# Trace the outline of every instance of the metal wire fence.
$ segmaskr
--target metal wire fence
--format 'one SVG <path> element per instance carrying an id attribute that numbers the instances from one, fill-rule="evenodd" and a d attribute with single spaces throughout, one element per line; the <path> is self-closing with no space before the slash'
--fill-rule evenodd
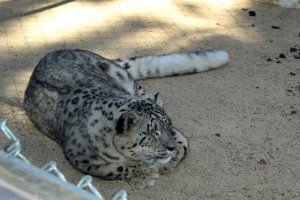
<path id="1" fill-rule="evenodd" d="M 25 170 L 53 183 L 57 184 L 66 190 L 67 190 L 82 196 L 84 200 L 85 199 L 96 200 L 105 200 L 101 194 L 92 183 L 92 177 L 89 175 L 83 176 L 76 186 L 68 182 L 62 172 L 58 169 L 55 161 L 51 161 L 42 167 L 38 168 L 32 165 L 25 156 L 21 154 L 21 144 L 19 140 L 6 125 L 6 120 L 0 120 L 0 125 L 1 131 L 6 137 L 9 143 L 8 147 L 5 148 L 0 146 L 0 158 L 4 158 L 5 161 L 9 162 L 9 164 L 18 166 Z M 127 200 L 127 194 L 125 190 L 121 190 L 111 198 L 113 200 Z M 1 173 L 0 178 L 1 180 Z"/>

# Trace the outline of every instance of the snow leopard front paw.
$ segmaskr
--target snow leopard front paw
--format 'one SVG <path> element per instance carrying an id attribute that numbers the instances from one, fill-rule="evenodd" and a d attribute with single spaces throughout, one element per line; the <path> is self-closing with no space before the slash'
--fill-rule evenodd
<path id="1" fill-rule="evenodd" d="M 178 162 L 174 160 L 171 159 L 168 163 L 161 164 L 157 164 L 157 166 L 159 170 L 160 173 L 169 173 L 173 171 L 174 171 L 174 170 L 178 164 Z"/>
<path id="2" fill-rule="evenodd" d="M 128 184 L 129 184 L 133 187 L 137 188 L 138 189 L 143 189 L 150 186 L 154 185 L 155 181 L 159 178 L 159 171 L 157 167 L 155 166 L 150 166 L 146 167 L 144 166 L 135 170 L 131 177 L 127 180 Z"/>
<path id="3" fill-rule="evenodd" d="M 187 140 L 182 134 L 179 130 L 173 127 L 172 132 L 172 134 L 176 142 L 176 149 L 173 151 L 171 159 L 169 162 L 162 164 L 157 164 L 158 170 L 159 168 L 160 173 L 167 173 L 172 172 L 181 161 L 187 156 L 188 150 L 188 144 Z"/>
<path id="4" fill-rule="evenodd" d="M 158 167 L 160 173 L 169 173 L 173 171 L 182 159 L 182 155 L 178 152 L 180 152 L 180 148 L 179 150 L 177 145 L 177 149 L 173 152 L 172 157 L 170 161 L 166 163 L 157 163 L 157 167 Z"/>

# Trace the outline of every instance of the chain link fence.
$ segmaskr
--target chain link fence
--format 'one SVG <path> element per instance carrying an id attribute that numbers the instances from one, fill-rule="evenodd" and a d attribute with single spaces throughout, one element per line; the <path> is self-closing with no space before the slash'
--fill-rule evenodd
<path id="1" fill-rule="evenodd" d="M 101 194 L 92 183 L 92 177 L 89 175 L 83 176 L 76 186 L 68 182 L 62 172 L 58 169 L 55 161 L 51 161 L 42 167 L 38 168 L 32 165 L 25 156 L 21 154 L 21 144 L 19 140 L 6 125 L 6 120 L 0 120 L 1 131 L 7 139 L 8 145 L 2 147 L 0 142 L 0 199 L 11 199 L 8 197 L 20 197 L 14 199 L 31 199 L 29 198 L 24 198 L 28 195 L 37 199 L 50 199 L 55 195 L 60 195 L 66 199 L 76 199 L 105 200 Z M 127 194 L 125 190 L 121 190 L 112 197 L 112 200 L 127 200 Z M 30 185 L 36 182 L 42 185 Z M 43 188 L 41 190 L 31 189 L 34 188 L 39 188 L 39 187 Z"/>

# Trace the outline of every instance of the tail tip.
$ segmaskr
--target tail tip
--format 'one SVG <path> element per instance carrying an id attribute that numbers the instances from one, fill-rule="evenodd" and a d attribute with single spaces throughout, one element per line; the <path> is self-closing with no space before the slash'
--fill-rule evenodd
<path id="1" fill-rule="evenodd" d="M 227 52 L 222 50 L 217 50 L 214 52 L 216 57 L 219 61 L 223 65 L 229 62 L 229 56 Z"/>

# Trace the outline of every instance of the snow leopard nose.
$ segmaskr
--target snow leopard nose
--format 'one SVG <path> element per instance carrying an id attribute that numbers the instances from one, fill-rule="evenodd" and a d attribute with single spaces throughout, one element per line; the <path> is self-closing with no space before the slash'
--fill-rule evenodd
<path id="1" fill-rule="evenodd" d="M 172 135 L 169 131 L 165 131 L 161 136 L 162 145 L 167 149 L 170 151 L 173 151 L 176 147 L 176 143 Z"/>
<path id="2" fill-rule="evenodd" d="M 166 149 L 172 152 L 174 149 L 175 151 L 176 145 L 176 144 L 174 140 L 172 139 L 170 139 L 164 146 Z"/>
<path id="3" fill-rule="evenodd" d="M 167 150 L 172 151 L 176 148 L 176 143 L 173 137 L 170 132 L 165 132 L 162 136 L 162 144 Z"/>
<path id="4" fill-rule="evenodd" d="M 170 147 L 165 147 L 170 151 L 172 151 L 177 147 L 173 146 L 168 146 Z"/>

